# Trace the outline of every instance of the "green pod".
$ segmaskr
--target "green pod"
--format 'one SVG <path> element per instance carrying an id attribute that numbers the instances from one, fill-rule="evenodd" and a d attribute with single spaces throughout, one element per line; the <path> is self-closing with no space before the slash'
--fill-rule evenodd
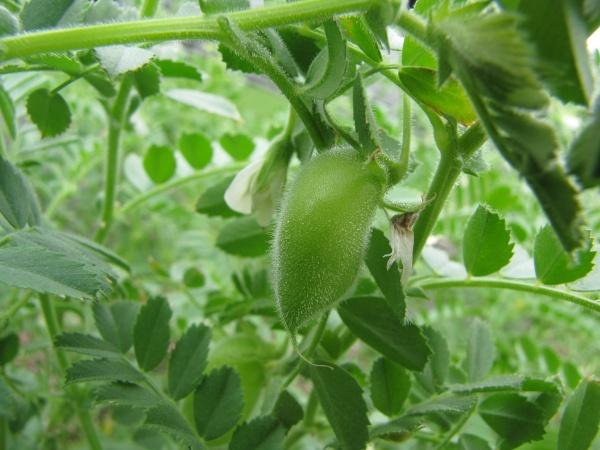
<path id="1" fill-rule="evenodd" d="M 273 242 L 272 254 L 273 282 L 278 309 L 284 325 L 292 332 L 305 323 L 333 307 L 350 288 L 355 280 L 367 245 L 372 219 L 384 192 L 385 178 L 381 169 L 373 163 L 368 164 L 360 160 L 358 154 L 351 150 L 335 150 L 321 154 L 305 165 L 285 194 Z"/>

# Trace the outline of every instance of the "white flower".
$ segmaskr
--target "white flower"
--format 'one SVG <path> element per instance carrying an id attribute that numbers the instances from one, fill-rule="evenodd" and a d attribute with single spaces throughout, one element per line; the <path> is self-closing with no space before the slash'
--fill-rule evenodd
<path id="1" fill-rule="evenodd" d="M 258 160 L 254 161 L 240 171 L 234 178 L 224 194 L 225 201 L 230 208 L 235 211 L 244 214 L 250 214 L 252 211 L 252 190 L 256 179 L 261 169 L 264 162 L 263 158 Z"/>
<path id="2" fill-rule="evenodd" d="M 402 286 L 405 286 L 412 272 L 414 237 L 414 233 L 412 228 L 418 217 L 418 213 L 405 213 L 393 216 L 390 222 L 390 244 L 392 251 L 388 256 L 387 269 L 389 270 L 394 263 L 400 261 L 402 269 L 401 282 Z"/>

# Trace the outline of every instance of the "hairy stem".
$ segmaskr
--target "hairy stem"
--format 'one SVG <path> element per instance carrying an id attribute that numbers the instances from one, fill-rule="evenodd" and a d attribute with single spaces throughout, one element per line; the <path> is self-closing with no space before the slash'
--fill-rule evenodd
<path id="1" fill-rule="evenodd" d="M 592 311 L 600 313 L 600 302 L 592 300 L 582 295 L 555 288 L 527 283 L 519 281 L 488 277 L 462 279 L 458 278 L 447 278 L 419 280 L 415 285 L 420 288 L 427 290 L 432 289 L 459 288 L 492 288 L 509 290 L 529 293 L 561 300 L 581 306 Z"/>
<path id="2" fill-rule="evenodd" d="M 0 59 L 5 60 L 45 53 L 94 48 L 108 45 L 166 41 L 171 40 L 208 39 L 221 40 L 225 34 L 220 30 L 215 17 L 193 16 L 142 20 L 58 29 L 17 35 L 0 39 Z M 286 3 L 227 14 L 227 17 L 244 31 L 261 29 L 302 22 L 309 22 L 356 11 L 363 11 L 376 4 L 377 0 L 303 0 L 298 2 Z"/>
<path id="3" fill-rule="evenodd" d="M 113 221 L 115 197 L 118 178 L 119 162 L 119 151 L 121 134 L 127 110 L 129 96 L 132 86 L 132 79 L 130 75 L 126 75 L 122 82 L 114 104 L 109 116 L 108 147 L 106 157 L 105 170 L 103 207 L 100 227 L 97 231 L 94 239 L 98 242 L 103 242 L 109 231 Z"/>
<path id="4" fill-rule="evenodd" d="M 52 347 L 58 361 L 61 372 L 64 376 L 69 366 L 69 362 L 65 353 L 55 347 L 54 342 L 57 335 L 61 333 L 61 327 L 53 304 L 49 296 L 44 294 L 39 297 L 42 310 L 49 336 L 52 342 Z M 84 433 L 87 439 L 90 449 L 95 450 L 103 450 L 97 434 L 88 408 L 82 404 L 82 396 L 81 391 L 74 386 L 69 387 L 65 387 L 65 391 L 73 398 L 73 402 Z"/>
<path id="5" fill-rule="evenodd" d="M 434 450 L 444 450 L 450 442 L 454 436 L 460 432 L 466 424 L 473 413 L 476 407 L 471 407 L 468 411 L 463 414 L 458 421 L 448 432 L 444 437 L 442 441 L 437 444 Z"/>

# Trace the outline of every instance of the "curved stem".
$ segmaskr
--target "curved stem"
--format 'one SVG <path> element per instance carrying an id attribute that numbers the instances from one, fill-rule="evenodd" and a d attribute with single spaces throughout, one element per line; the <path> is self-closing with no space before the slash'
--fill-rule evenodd
<path id="1" fill-rule="evenodd" d="M 225 35 L 219 28 L 215 17 L 193 16 L 191 17 L 177 17 L 83 26 L 15 35 L 0 39 L 0 59 L 5 60 L 45 53 L 94 48 L 108 45 L 195 39 L 222 39 Z M 303 0 L 298 2 L 286 3 L 227 14 L 227 17 L 245 31 L 281 26 L 301 22 L 309 22 L 341 14 L 366 10 L 377 3 L 377 0 Z"/>
<path id="2" fill-rule="evenodd" d="M 436 446 L 434 450 L 444 450 L 450 442 L 454 436 L 460 432 L 468 421 L 475 409 L 475 407 L 471 407 L 467 412 L 465 412 L 459 420 L 448 432 L 444 437 L 444 439 L 440 442 Z"/>
<path id="3" fill-rule="evenodd" d="M 119 157 L 120 138 L 127 109 L 129 96 L 133 82 L 130 75 L 126 75 L 122 82 L 118 94 L 109 117 L 108 151 L 106 157 L 103 208 L 100 226 L 95 236 L 95 239 L 98 243 L 104 241 L 112 224 L 113 218 L 116 188 L 118 179 Z"/>
<path id="4" fill-rule="evenodd" d="M 525 292 L 561 300 L 578 305 L 590 310 L 600 313 L 600 302 L 592 300 L 582 295 L 555 288 L 531 284 L 519 281 L 488 277 L 462 279 L 456 278 L 446 278 L 421 280 L 414 286 L 424 289 L 461 288 L 494 288 Z"/>

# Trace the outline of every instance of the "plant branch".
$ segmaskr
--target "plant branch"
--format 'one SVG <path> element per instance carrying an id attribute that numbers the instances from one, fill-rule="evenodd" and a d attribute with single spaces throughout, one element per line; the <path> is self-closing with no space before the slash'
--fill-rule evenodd
<path id="1" fill-rule="evenodd" d="M 94 48 L 108 45 L 166 41 L 171 40 L 204 39 L 220 40 L 225 36 L 218 26 L 216 17 L 194 16 L 190 17 L 176 17 L 103 24 L 52 30 L 21 34 L 0 39 L 0 59 L 5 60 L 45 53 Z M 377 3 L 377 0 L 303 0 L 297 2 L 281 4 L 227 14 L 227 17 L 244 31 L 254 30 L 286 25 L 294 23 L 315 21 L 341 14 L 366 10 Z"/>
<path id="2" fill-rule="evenodd" d="M 592 300 L 582 295 L 555 288 L 527 283 L 519 281 L 488 277 L 483 277 L 479 278 L 470 278 L 466 279 L 454 278 L 427 279 L 418 281 L 415 286 L 426 290 L 431 289 L 458 288 L 492 288 L 509 290 L 529 293 L 561 300 L 578 305 L 590 310 L 600 313 L 600 302 Z"/>

